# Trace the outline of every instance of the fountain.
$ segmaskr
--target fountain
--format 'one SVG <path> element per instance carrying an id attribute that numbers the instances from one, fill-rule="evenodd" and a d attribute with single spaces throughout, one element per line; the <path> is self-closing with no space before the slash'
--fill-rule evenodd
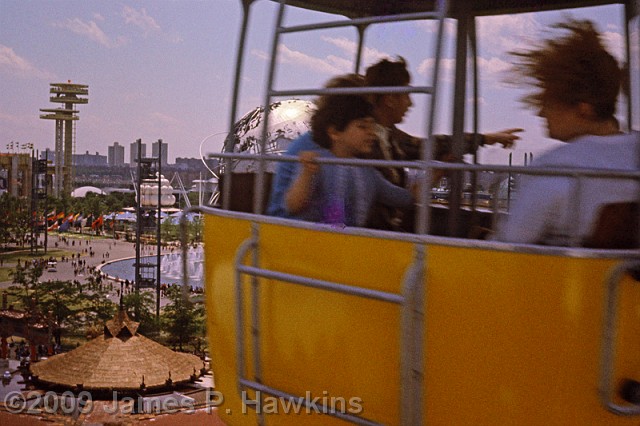
<path id="1" fill-rule="evenodd" d="M 160 282 L 164 284 L 182 284 L 182 252 L 178 251 L 161 255 L 160 272 L 161 278 Z M 203 288 L 204 256 L 204 251 L 202 245 L 188 250 L 187 259 L 187 273 L 189 285 L 194 287 Z M 128 258 L 107 263 L 100 269 L 103 273 L 113 279 L 135 281 L 135 258 Z M 147 259 L 155 259 L 155 256 L 141 257 L 143 262 Z"/>
<path id="2" fill-rule="evenodd" d="M 182 252 L 177 252 L 163 255 L 161 261 L 161 272 L 162 282 L 166 282 L 169 278 L 178 282 L 182 281 L 183 266 L 182 263 Z M 189 250 L 187 256 L 187 275 L 190 282 L 193 280 L 198 280 L 201 284 L 203 273 L 204 251 L 202 246 L 198 246 L 197 248 Z"/>

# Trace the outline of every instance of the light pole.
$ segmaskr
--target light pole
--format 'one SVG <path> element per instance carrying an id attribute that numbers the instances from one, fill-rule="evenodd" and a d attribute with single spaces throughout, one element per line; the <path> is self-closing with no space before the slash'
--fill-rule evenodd
<path id="1" fill-rule="evenodd" d="M 171 206 L 175 203 L 175 197 L 169 182 L 161 175 L 162 151 L 162 140 L 158 140 L 158 156 L 150 158 L 141 158 L 141 140 L 138 139 L 138 160 L 137 198 L 136 255 L 136 296 L 139 296 L 139 291 L 142 281 L 147 285 L 150 280 L 150 273 L 143 277 L 141 270 L 155 268 L 156 306 L 156 319 L 159 320 L 160 308 L 161 264 L 161 208 Z M 156 210 L 156 263 L 141 262 L 140 257 L 141 236 L 143 231 L 142 216 L 146 210 Z M 139 311 L 136 307 L 136 318 L 139 319 Z M 155 164 L 155 176 L 151 169 Z"/>

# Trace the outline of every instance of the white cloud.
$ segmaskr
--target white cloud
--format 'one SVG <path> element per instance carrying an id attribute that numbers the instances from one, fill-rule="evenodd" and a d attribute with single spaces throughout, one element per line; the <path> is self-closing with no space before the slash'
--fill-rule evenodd
<path id="1" fill-rule="evenodd" d="M 21 118 L 16 115 L 12 114 L 2 113 L 4 112 L 0 111 L 0 121 L 2 121 L 14 124 L 20 124 L 21 120 Z"/>
<path id="2" fill-rule="evenodd" d="M 479 72 L 482 78 L 486 78 L 497 74 L 501 74 L 511 69 L 511 64 L 496 57 L 494 57 L 487 59 L 479 56 L 478 61 Z"/>
<path id="3" fill-rule="evenodd" d="M 278 50 L 278 57 L 281 64 L 291 64 L 301 66 L 312 70 L 318 72 L 331 75 L 347 73 L 351 71 L 351 62 L 342 58 L 332 55 L 322 58 L 311 56 L 302 52 L 291 49 L 284 44 L 280 44 Z M 264 60 L 268 60 L 270 56 L 266 52 L 255 49 L 250 52 L 255 57 Z"/>
<path id="4" fill-rule="evenodd" d="M 327 62 L 328 62 L 336 68 L 343 70 L 345 70 L 345 72 L 349 71 L 353 69 L 353 64 L 351 60 L 340 57 L 334 55 L 330 55 L 326 58 Z"/>
<path id="5" fill-rule="evenodd" d="M 122 13 L 124 20 L 125 18 L 125 23 L 134 25 L 142 30 L 145 36 L 154 31 L 160 31 L 160 27 L 155 20 L 155 19 L 148 15 L 145 8 L 137 10 L 129 6 L 125 6 Z"/>
<path id="6" fill-rule="evenodd" d="M 451 77 L 452 77 L 455 70 L 455 59 L 440 58 L 440 72 L 439 79 L 444 79 L 444 81 L 450 81 Z M 418 66 L 418 72 L 420 75 L 427 76 L 429 82 L 431 79 L 434 66 L 435 60 L 434 58 L 427 58 L 421 62 Z"/>
<path id="7" fill-rule="evenodd" d="M 53 74 L 45 70 L 39 69 L 28 61 L 28 60 L 20 56 L 10 47 L 0 44 L 0 70 L 4 70 L 16 76 L 27 78 L 35 78 L 49 80 L 56 78 Z"/>
<path id="8" fill-rule="evenodd" d="M 344 37 L 333 37 L 323 36 L 322 40 L 339 48 L 350 58 L 355 58 L 357 50 L 358 44 L 354 41 Z M 375 63 L 384 58 L 392 57 L 388 53 L 382 52 L 374 48 L 363 47 L 362 56 L 364 65 Z M 351 67 L 351 60 L 343 59 L 349 62 L 349 67 Z"/>
<path id="9" fill-rule="evenodd" d="M 256 49 L 252 49 L 251 52 L 252 55 L 257 58 L 263 60 L 269 60 L 270 56 L 265 52 L 261 50 Z"/>
<path id="10" fill-rule="evenodd" d="M 502 87 L 504 78 L 512 65 L 496 57 L 488 58 L 478 57 L 478 68 L 479 76 L 482 80 Z M 444 58 L 441 59 L 439 79 L 441 83 L 452 83 L 454 78 L 455 66 L 455 60 Z M 426 81 L 430 83 L 433 76 L 434 60 L 432 57 L 424 60 L 419 64 L 418 69 L 419 74 L 426 77 Z M 467 66 L 471 66 L 470 62 Z"/>
<path id="11" fill-rule="evenodd" d="M 179 119 L 173 116 L 164 113 L 158 112 L 152 112 L 151 115 L 151 121 L 157 124 L 162 125 L 174 128 L 183 126 L 183 122 Z"/>
<path id="12" fill-rule="evenodd" d="M 482 17 L 477 20 L 477 26 L 479 49 L 484 52 L 504 54 L 521 48 L 530 45 L 530 34 L 540 34 L 542 27 L 532 14 L 517 14 L 515 15 L 503 15 Z"/>
<path id="13" fill-rule="evenodd" d="M 95 21 L 85 22 L 78 18 L 68 19 L 64 22 L 58 22 L 53 24 L 54 27 L 65 29 L 85 37 L 95 42 L 108 48 L 116 47 L 123 44 L 127 41 L 121 37 L 111 40 Z"/>
<path id="14" fill-rule="evenodd" d="M 279 49 L 278 56 L 281 62 L 285 64 L 294 64 L 320 72 L 332 75 L 345 73 L 351 71 L 348 69 L 342 69 L 333 64 L 327 62 L 326 58 L 322 58 L 314 57 L 298 51 L 290 49 L 285 44 L 280 44 Z"/>
<path id="15" fill-rule="evenodd" d="M 357 48 L 357 44 L 356 42 L 345 37 L 332 37 L 324 36 L 320 38 L 326 42 L 335 46 L 342 50 L 345 53 L 351 55 L 355 55 Z"/>
<path id="16" fill-rule="evenodd" d="M 434 20 L 423 20 L 419 21 L 416 21 L 415 24 L 418 28 L 422 29 L 424 32 L 435 35 L 438 27 L 438 21 Z M 444 34 L 445 38 L 450 39 L 454 39 L 456 35 L 457 25 L 456 23 L 457 21 L 453 19 L 446 19 L 444 22 Z"/>

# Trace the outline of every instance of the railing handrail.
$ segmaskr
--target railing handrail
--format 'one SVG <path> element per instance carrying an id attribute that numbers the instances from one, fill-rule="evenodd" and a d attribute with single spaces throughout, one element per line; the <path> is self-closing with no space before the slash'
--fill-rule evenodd
<path id="1" fill-rule="evenodd" d="M 434 12 L 423 12 L 411 13 L 383 16 L 374 16 L 331 21 L 318 23 L 290 26 L 284 26 L 277 29 L 280 34 L 327 29 L 351 26 L 357 26 L 395 22 L 418 20 L 434 20 L 441 19 L 442 13 L 436 11 Z"/>
<path id="2" fill-rule="evenodd" d="M 530 175 L 566 176 L 583 177 L 595 177 L 625 179 L 640 179 L 640 170 L 611 169 L 580 167 L 548 167 L 478 164 L 454 163 L 433 160 L 425 161 L 418 160 L 404 161 L 346 158 L 328 157 L 317 157 L 316 161 L 320 164 L 337 165 L 347 165 L 367 167 L 407 168 L 421 170 L 427 167 L 440 170 L 454 170 L 476 172 L 512 173 Z M 262 159 L 267 162 L 300 162 L 299 156 L 272 154 L 218 153 L 209 155 L 209 158 L 221 158 L 241 160 L 253 160 Z"/>
<path id="3" fill-rule="evenodd" d="M 354 94 L 358 95 L 379 94 L 394 94 L 415 93 L 432 94 L 435 89 L 431 86 L 406 86 L 374 86 L 351 88 L 329 88 L 307 89 L 272 90 L 268 93 L 272 96 L 285 97 L 297 96 L 320 95 L 345 95 Z"/>

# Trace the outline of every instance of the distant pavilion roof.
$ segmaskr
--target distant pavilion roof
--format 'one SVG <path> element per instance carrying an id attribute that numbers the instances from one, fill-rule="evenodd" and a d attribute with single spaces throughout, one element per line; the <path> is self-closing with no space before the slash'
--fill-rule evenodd
<path id="1" fill-rule="evenodd" d="M 56 355 L 48 359 L 31 365 L 34 380 L 48 386 L 65 387 L 80 390 L 109 391 L 116 390 L 124 392 L 159 389 L 194 380 L 198 376 L 203 363 L 201 359 L 194 355 L 176 352 L 160 344 L 137 333 L 139 323 L 131 320 L 122 309 L 112 320 L 105 322 L 104 334 L 69 352 Z"/>
<path id="2" fill-rule="evenodd" d="M 87 193 L 92 192 L 101 195 L 105 195 L 105 193 L 102 189 L 92 186 L 84 186 L 82 187 L 76 188 L 76 189 L 72 191 L 71 196 L 75 198 L 81 198 L 86 197 Z"/>

